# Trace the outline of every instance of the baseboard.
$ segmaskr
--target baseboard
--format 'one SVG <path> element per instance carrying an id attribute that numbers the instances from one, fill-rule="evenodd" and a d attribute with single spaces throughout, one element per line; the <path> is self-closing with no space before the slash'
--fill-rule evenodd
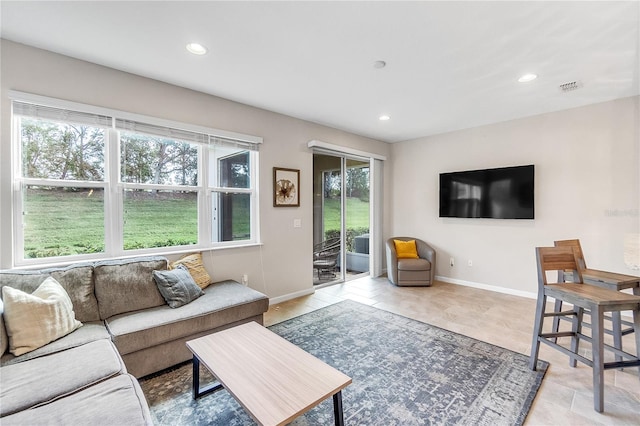
<path id="1" fill-rule="evenodd" d="M 315 289 L 313 287 L 311 288 L 292 293 L 287 294 L 285 295 L 272 298 L 269 299 L 269 304 L 272 305 L 284 302 L 293 299 L 309 295 L 315 293 Z"/>
<path id="2" fill-rule="evenodd" d="M 531 299 L 537 299 L 537 293 L 529 292 L 496 286 L 451 278 L 442 276 L 436 276 L 435 279 L 441 281 L 453 284 L 476 288 L 501 293 L 523 297 Z"/>

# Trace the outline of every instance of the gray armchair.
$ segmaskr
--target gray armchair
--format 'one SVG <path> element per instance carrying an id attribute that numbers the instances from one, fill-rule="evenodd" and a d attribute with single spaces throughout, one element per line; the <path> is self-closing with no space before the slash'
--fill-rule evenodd
<path id="1" fill-rule="evenodd" d="M 394 284 L 398 286 L 429 286 L 433 284 L 435 273 L 436 254 L 433 248 L 423 241 L 416 238 L 408 237 L 391 237 L 386 242 L 386 249 L 387 271 L 388 279 Z M 398 259 L 395 247 L 394 240 L 400 240 L 404 241 L 415 240 L 419 259 L 408 259 L 404 258 Z"/>

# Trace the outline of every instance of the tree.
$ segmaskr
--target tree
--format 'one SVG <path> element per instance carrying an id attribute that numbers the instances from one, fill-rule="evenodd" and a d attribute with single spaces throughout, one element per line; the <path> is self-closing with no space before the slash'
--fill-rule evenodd
<path id="1" fill-rule="evenodd" d="M 197 149 L 194 145 L 184 142 L 158 137 L 135 134 L 122 134 L 121 139 L 121 162 L 122 178 L 124 182 L 159 184 L 197 185 L 198 154 Z"/>
<path id="2" fill-rule="evenodd" d="M 369 167 L 352 167 L 347 169 L 346 177 L 347 191 L 347 197 L 357 197 L 364 201 L 369 200 Z"/>
<path id="3" fill-rule="evenodd" d="M 59 123 L 43 120 L 22 118 L 22 126 L 23 174 L 28 177 L 48 179 L 79 180 L 90 180 L 99 181 L 104 178 L 104 129 L 90 126 L 65 123 Z"/>

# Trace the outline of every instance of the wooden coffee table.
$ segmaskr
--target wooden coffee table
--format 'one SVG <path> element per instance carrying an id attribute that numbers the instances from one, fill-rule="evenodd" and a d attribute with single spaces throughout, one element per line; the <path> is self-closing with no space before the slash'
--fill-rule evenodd
<path id="1" fill-rule="evenodd" d="M 251 322 L 186 342 L 193 355 L 193 397 L 197 398 L 218 390 L 224 387 L 244 408 L 259 425 L 284 425 L 311 409 L 330 396 L 333 396 L 335 425 L 344 425 L 341 391 L 353 381 L 349 377 L 255 322 Z M 201 390 L 199 384 L 199 366 L 201 362 L 218 380 L 219 384 Z"/>

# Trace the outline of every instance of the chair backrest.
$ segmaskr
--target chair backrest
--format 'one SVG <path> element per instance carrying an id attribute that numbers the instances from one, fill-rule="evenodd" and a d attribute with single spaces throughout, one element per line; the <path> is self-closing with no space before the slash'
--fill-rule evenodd
<path id="1" fill-rule="evenodd" d="M 583 269 L 587 269 L 586 263 L 579 239 L 572 239 L 570 240 L 562 240 L 554 241 L 554 245 L 557 247 L 569 247 L 573 248 L 579 262 L 579 266 Z"/>
<path id="2" fill-rule="evenodd" d="M 314 255 L 329 250 L 334 250 L 337 246 L 339 250 L 340 244 L 340 237 L 335 237 L 323 241 L 315 245 L 314 246 L 313 251 L 314 249 Z"/>
<path id="3" fill-rule="evenodd" d="M 572 271 L 573 283 L 582 283 L 583 279 L 577 255 L 573 248 L 564 246 L 559 247 L 536 247 L 536 255 L 539 289 L 543 289 L 546 284 L 558 284 L 556 283 L 547 283 L 547 271 Z M 558 280 L 559 284 L 563 280 Z"/>

